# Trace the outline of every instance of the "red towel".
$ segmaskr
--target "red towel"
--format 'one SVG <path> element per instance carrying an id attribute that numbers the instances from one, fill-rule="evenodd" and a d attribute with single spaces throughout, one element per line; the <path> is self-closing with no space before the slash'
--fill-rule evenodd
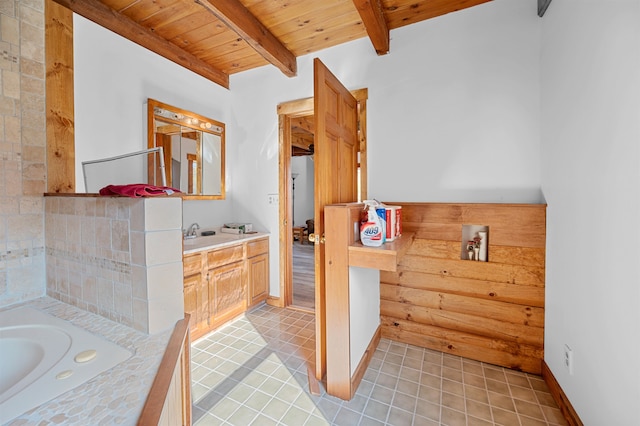
<path id="1" fill-rule="evenodd" d="M 156 186 L 145 184 L 130 184 L 126 185 L 109 185 L 99 190 L 99 195 L 108 196 L 118 195 L 136 198 L 141 197 L 146 197 L 166 195 L 170 195 L 174 193 L 180 193 L 181 191 L 174 188 L 162 186 Z"/>

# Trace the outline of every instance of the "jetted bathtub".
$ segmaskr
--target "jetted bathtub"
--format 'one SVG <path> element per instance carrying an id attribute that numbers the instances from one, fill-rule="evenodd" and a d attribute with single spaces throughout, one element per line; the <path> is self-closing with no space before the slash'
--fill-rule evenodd
<path id="1" fill-rule="evenodd" d="M 73 325 L 69 322 L 29 307 L 19 307 L 0 312 L 0 424 L 4 424 L 17 416 L 38 406 L 70 390 L 127 359 L 132 355 L 129 351 L 113 343 Z"/>

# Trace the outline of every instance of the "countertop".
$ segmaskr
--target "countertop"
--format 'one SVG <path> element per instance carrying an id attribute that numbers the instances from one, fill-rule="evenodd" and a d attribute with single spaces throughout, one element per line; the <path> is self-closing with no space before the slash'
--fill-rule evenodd
<path id="1" fill-rule="evenodd" d="M 132 357 L 88 381 L 50 401 L 41 405 L 30 411 L 19 416 L 6 424 L 13 426 L 52 424 L 79 425 L 117 424 L 124 425 L 135 425 L 141 412 L 171 335 L 172 329 L 153 335 L 149 335 L 49 297 L 43 297 L 4 308 L 11 309 L 20 306 L 27 306 L 68 321 L 74 325 L 117 344 L 133 353 Z"/>
<path id="2" fill-rule="evenodd" d="M 255 240 L 270 236 L 270 233 L 261 232 L 242 234 L 233 234 L 219 233 L 219 231 L 216 235 L 210 236 L 201 236 L 191 239 L 183 239 L 183 254 L 185 255 L 202 251 L 232 246 L 241 243 Z"/>

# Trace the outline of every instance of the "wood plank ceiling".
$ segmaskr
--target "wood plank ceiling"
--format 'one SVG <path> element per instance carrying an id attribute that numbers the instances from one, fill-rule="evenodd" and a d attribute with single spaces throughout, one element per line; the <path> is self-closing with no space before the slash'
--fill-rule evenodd
<path id="1" fill-rule="evenodd" d="M 484 3 L 492 0 L 83 0 L 53 0 L 80 15 L 224 87 L 229 88 L 229 75 L 271 64 L 288 76 L 297 75 L 296 57 L 364 37 L 370 37 L 373 51 L 384 55 L 390 50 L 389 34 L 390 30 Z"/>

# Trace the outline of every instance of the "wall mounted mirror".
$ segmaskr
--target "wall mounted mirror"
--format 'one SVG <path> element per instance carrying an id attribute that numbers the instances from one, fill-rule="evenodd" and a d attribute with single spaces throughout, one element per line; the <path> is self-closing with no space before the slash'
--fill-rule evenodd
<path id="1" fill-rule="evenodd" d="M 183 192 L 183 197 L 191 199 L 225 199 L 225 124 L 189 111 L 177 108 L 148 98 L 148 148 L 163 147 L 165 170 L 167 185 Z M 155 183 L 150 173 L 150 184 L 161 185 L 160 181 Z"/>

